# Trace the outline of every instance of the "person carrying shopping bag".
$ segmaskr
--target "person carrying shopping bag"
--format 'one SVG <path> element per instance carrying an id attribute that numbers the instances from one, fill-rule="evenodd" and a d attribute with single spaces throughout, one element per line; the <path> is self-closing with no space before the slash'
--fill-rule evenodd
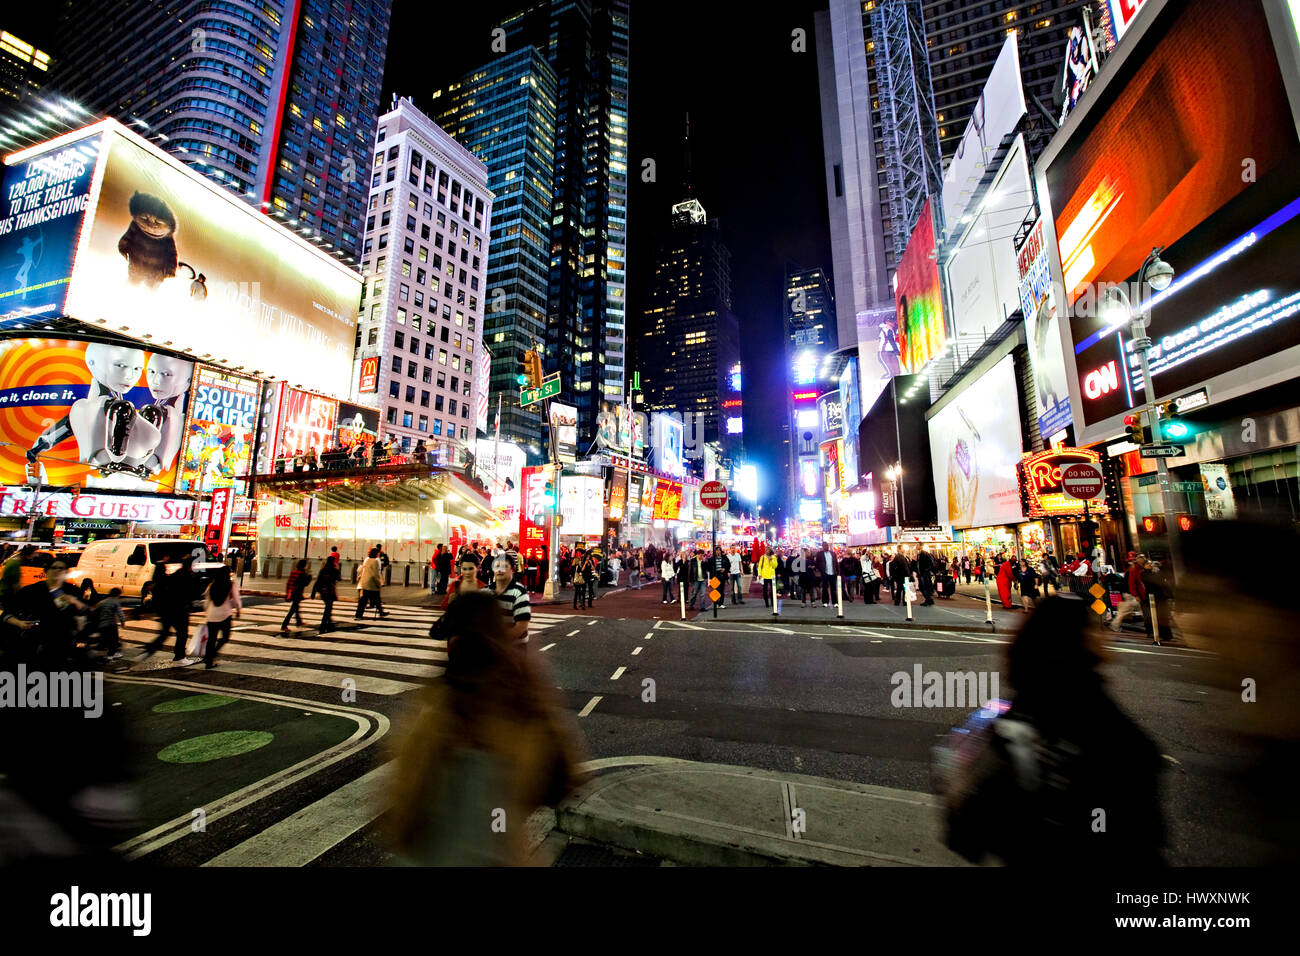
<path id="1" fill-rule="evenodd" d="M 217 652 L 230 638 L 233 618 L 241 617 L 242 603 L 237 584 L 233 579 L 229 567 L 223 566 L 217 569 L 213 579 L 204 595 L 204 623 L 207 629 L 206 646 L 203 652 L 206 670 L 217 666 L 215 662 Z"/>

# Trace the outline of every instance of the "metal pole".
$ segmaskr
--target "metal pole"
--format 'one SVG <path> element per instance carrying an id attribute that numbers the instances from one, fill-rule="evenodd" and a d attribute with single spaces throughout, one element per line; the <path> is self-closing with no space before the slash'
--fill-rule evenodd
<path id="1" fill-rule="evenodd" d="M 1170 492 L 1168 467 L 1164 455 L 1156 458 L 1161 500 L 1175 581 L 1182 575 L 1182 570 L 1179 543 L 1179 531 L 1173 510 Z M 1134 338 L 1134 347 L 1139 356 L 1146 402 L 1146 412 L 1147 422 L 1152 431 L 1152 436 L 1156 438 L 1157 424 L 1153 385 L 1148 360 L 1148 352 L 1152 342 L 1145 334 L 1145 323 L 1135 324 L 1134 331 L 1141 329 L 1142 334 Z"/>
<path id="2" fill-rule="evenodd" d="M 721 573 L 716 570 L 717 564 L 717 535 L 718 513 L 719 509 L 713 509 L 712 540 L 713 552 L 711 556 L 711 562 L 715 568 L 715 573 Z M 711 598 L 712 604 L 713 618 L 717 620 L 717 601 Z M 723 582 L 719 579 L 719 594 L 726 594 L 723 590 Z"/>
<path id="3" fill-rule="evenodd" d="M 308 558 L 308 549 L 311 526 L 314 509 L 311 505 L 311 497 L 304 499 L 304 508 L 307 517 L 303 556 L 304 560 Z"/>

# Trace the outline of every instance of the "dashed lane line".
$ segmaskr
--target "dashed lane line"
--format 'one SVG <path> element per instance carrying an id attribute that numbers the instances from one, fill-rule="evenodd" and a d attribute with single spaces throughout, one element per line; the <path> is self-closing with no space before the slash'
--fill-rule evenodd
<path id="1" fill-rule="evenodd" d="M 544 652 L 552 648 L 557 645 L 555 643 L 551 643 L 541 648 L 540 651 Z"/>
<path id="2" fill-rule="evenodd" d="M 638 646 L 631 652 L 633 656 L 639 655 L 643 647 Z"/>
<path id="3" fill-rule="evenodd" d="M 581 718 L 588 716 L 602 699 L 602 695 L 598 695 L 592 697 L 582 710 L 578 713 L 578 717 Z"/>
<path id="4" fill-rule="evenodd" d="M 619 666 L 613 674 L 609 680 L 618 680 L 626 670 L 626 666 Z"/>

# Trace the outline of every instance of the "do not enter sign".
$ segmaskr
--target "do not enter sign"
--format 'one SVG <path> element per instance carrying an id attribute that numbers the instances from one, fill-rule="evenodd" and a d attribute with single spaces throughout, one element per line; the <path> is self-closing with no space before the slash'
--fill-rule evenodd
<path id="1" fill-rule="evenodd" d="M 710 481 L 702 485 L 699 494 L 701 504 L 706 508 L 714 510 L 726 509 L 729 498 L 727 488 L 720 481 Z"/>
<path id="2" fill-rule="evenodd" d="M 1102 471 L 1095 465 L 1086 462 L 1071 464 L 1062 469 L 1062 489 L 1066 495 L 1079 500 L 1089 500 L 1101 497 L 1104 486 Z"/>

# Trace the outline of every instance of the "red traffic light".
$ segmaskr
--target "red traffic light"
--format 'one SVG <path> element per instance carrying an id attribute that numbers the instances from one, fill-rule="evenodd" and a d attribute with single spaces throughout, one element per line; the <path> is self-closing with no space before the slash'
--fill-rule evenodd
<path id="1" fill-rule="evenodd" d="M 1139 420 L 1138 415 L 1130 414 L 1123 417 L 1123 422 L 1126 426 L 1130 426 L 1139 424 Z"/>

